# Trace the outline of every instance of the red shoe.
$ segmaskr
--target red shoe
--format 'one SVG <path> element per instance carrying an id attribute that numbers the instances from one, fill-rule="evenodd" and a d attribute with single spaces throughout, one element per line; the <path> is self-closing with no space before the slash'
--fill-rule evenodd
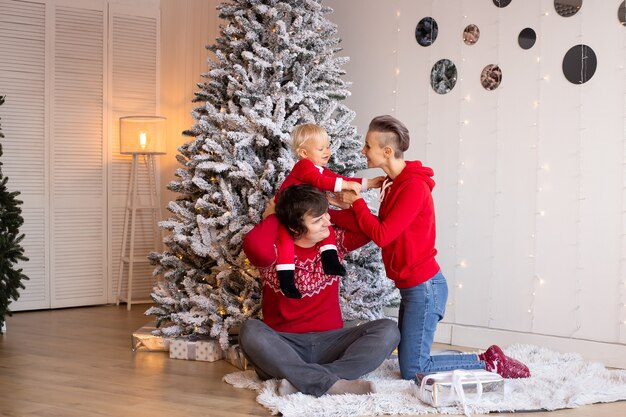
<path id="1" fill-rule="evenodd" d="M 478 355 L 480 360 L 484 360 L 487 371 L 494 372 L 500 375 L 504 378 L 526 378 L 530 377 L 530 372 L 527 366 L 517 360 L 506 356 L 501 349 L 501 348 L 496 345 L 492 345 L 482 354 Z"/>

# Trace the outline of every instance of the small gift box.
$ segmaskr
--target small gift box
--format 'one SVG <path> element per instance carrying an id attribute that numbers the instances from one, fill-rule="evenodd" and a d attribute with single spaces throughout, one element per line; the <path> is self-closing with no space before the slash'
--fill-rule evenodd
<path id="1" fill-rule="evenodd" d="M 169 349 L 170 339 L 159 335 L 154 335 L 153 332 L 157 330 L 155 326 L 145 325 L 131 334 L 131 347 L 133 351 L 168 351 Z"/>
<path id="2" fill-rule="evenodd" d="M 170 343 L 170 358 L 179 359 L 205 361 L 213 362 L 223 358 L 223 352 L 217 340 L 213 339 L 197 339 L 193 340 L 188 338 L 180 338 L 176 339 L 172 339 Z"/>
<path id="3" fill-rule="evenodd" d="M 467 414 L 466 405 L 478 403 L 482 399 L 497 401 L 503 399 L 504 393 L 504 380 L 500 375 L 483 370 L 456 370 L 426 375 L 417 373 L 415 380 L 416 384 L 414 389 L 421 401 L 436 407 L 447 406 L 461 404 Z"/>
<path id="4" fill-rule="evenodd" d="M 250 368 L 250 364 L 243 354 L 242 350 L 238 344 L 231 346 L 226 350 L 224 357 L 225 360 L 232 365 L 242 370 L 246 370 L 246 369 Z"/>

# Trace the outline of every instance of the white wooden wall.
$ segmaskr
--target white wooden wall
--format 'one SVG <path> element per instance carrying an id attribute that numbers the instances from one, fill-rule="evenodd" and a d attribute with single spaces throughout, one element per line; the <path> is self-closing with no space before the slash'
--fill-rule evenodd
<path id="1" fill-rule="evenodd" d="M 579 13 L 567 19 L 556 14 L 552 0 L 514 0 L 505 8 L 496 8 L 491 0 L 439 0 L 423 1 L 329 0 L 324 2 L 336 11 L 329 18 L 338 24 L 344 55 L 351 58 L 345 79 L 355 82 L 346 104 L 356 111 L 359 131 L 363 135 L 372 116 L 389 113 L 406 122 L 413 140 L 406 158 L 421 160 L 435 169 L 439 261 L 451 287 L 445 323 L 441 325 L 438 340 L 482 348 L 491 343 L 534 343 L 566 351 L 576 351 L 616 366 L 626 367 L 626 238 L 625 103 L 626 27 L 620 24 L 616 14 L 622 0 L 585 0 Z M 569 48 L 580 43 L 592 46 L 599 60 L 594 78 L 582 85 L 573 85 L 562 75 L 562 58 Z M 454 61 L 459 72 L 457 84 L 449 94 L 439 95 L 430 88 L 429 77 L 433 64 L 444 57 Z M 439 23 L 439 36 L 431 47 L 421 47 L 413 36 L 418 22 L 429 15 Z M 481 88 L 480 71 L 488 64 L 499 64 L 503 71 L 502 85 L 492 92 Z M 527 26 L 535 30 L 539 39 L 533 48 L 525 51 L 517 45 L 518 33 Z M 462 31 L 468 24 L 476 24 L 482 32 L 479 41 L 470 47 L 462 42 Z"/>
<path id="2" fill-rule="evenodd" d="M 22 265 L 29 278 L 18 302 L 10 304 L 13 311 L 108 303 L 114 301 L 123 222 L 123 208 L 127 188 L 130 159 L 119 155 L 118 119 L 122 115 L 155 114 L 158 110 L 159 14 L 158 1 L 52 0 L 0 0 L 0 94 L 8 96 L 0 111 L 4 134 L 3 172 L 9 179 L 9 187 L 22 193 L 24 221 L 25 251 L 30 260 Z M 145 297 L 151 288 L 151 269 L 147 263 L 136 270 L 140 280 L 135 290 Z M 138 254 L 154 246 L 144 220 L 140 218 Z"/>

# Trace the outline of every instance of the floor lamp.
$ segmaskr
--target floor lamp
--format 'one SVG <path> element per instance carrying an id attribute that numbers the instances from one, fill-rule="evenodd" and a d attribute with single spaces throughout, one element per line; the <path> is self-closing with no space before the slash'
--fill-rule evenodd
<path id="1" fill-rule="evenodd" d="M 150 213 L 151 224 L 154 232 L 153 237 L 155 245 L 159 245 L 162 239 L 158 223 L 161 219 L 159 191 L 157 187 L 156 177 L 155 156 L 165 154 L 165 118 L 158 116 L 129 116 L 120 118 L 120 154 L 132 154 L 132 162 L 125 208 L 123 235 L 118 278 L 117 299 L 117 306 L 121 301 L 127 303 L 127 309 L 130 310 L 132 303 L 146 303 L 152 301 L 148 299 L 132 300 L 133 272 L 135 262 L 145 262 L 148 254 L 143 252 L 139 257 L 135 253 L 135 240 L 136 218 L 138 211 L 146 211 Z M 138 198 L 139 188 L 138 174 L 140 166 L 140 155 L 147 172 L 149 187 L 149 204 L 139 204 Z M 127 293 L 125 297 L 122 293 L 125 266 L 128 265 L 127 284 Z"/>

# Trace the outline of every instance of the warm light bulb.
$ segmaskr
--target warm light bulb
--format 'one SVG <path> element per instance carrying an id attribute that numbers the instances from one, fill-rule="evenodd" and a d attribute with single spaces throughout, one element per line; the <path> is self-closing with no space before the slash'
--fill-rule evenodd
<path id="1" fill-rule="evenodd" d="M 144 149 L 146 148 L 147 144 L 147 137 L 146 133 L 142 132 L 139 135 L 139 143 L 141 148 Z"/>

